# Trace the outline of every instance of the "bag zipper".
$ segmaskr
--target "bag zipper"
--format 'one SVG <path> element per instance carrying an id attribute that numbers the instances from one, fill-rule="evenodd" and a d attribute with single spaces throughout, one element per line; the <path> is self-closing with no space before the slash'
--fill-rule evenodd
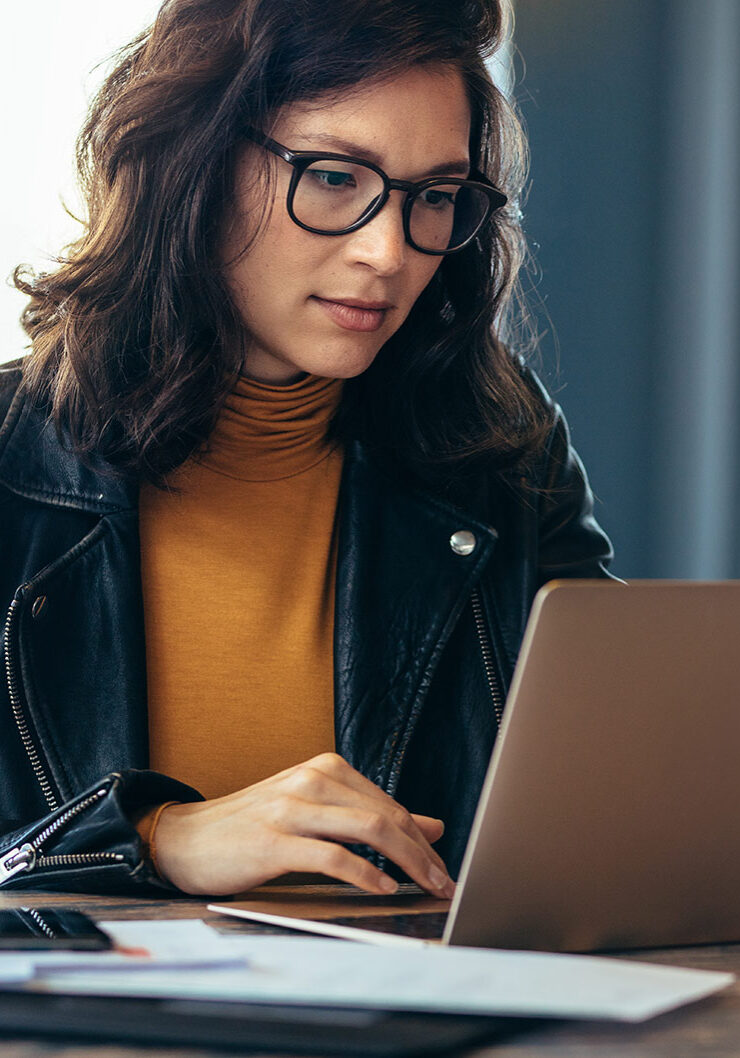
<path id="1" fill-rule="evenodd" d="M 42 846 L 47 840 L 90 806 L 106 796 L 109 791 L 103 787 L 65 811 L 49 824 L 32 840 L 3 854 L 0 860 L 0 885 L 21 871 L 29 872 L 36 869 L 124 862 L 124 854 L 107 852 L 93 853 L 76 853 L 52 855 L 47 856 L 42 853 Z"/>
<path id="2" fill-rule="evenodd" d="M 12 713 L 23 745 L 34 773 L 40 785 L 44 797 L 49 808 L 54 811 L 60 807 L 30 731 L 27 719 L 24 713 L 22 696 L 20 692 L 20 681 L 17 676 L 17 671 L 12 652 L 14 628 L 21 610 L 22 594 L 29 586 L 24 583 L 18 590 L 10 606 L 5 624 L 4 639 L 5 666 Z"/>
<path id="3" fill-rule="evenodd" d="M 503 716 L 504 704 L 503 696 L 495 670 L 493 651 L 486 627 L 479 591 L 476 587 L 471 594 L 471 602 L 475 624 L 480 644 L 486 676 L 492 700 L 498 731 L 501 726 Z"/>

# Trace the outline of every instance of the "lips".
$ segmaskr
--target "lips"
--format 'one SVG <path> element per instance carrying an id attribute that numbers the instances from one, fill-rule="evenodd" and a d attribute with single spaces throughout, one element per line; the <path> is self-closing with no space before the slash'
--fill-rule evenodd
<path id="1" fill-rule="evenodd" d="M 346 330 L 371 332 L 380 328 L 384 322 L 387 311 L 393 307 L 391 303 L 384 301 L 373 301 L 357 299 L 345 299 L 337 300 L 323 298 L 315 295 L 311 298 L 329 317 L 336 324 Z"/>
<path id="2" fill-rule="evenodd" d="M 334 299 L 326 299 L 334 302 L 334 303 L 362 309 L 373 310 L 384 310 L 392 307 L 391 303 L 386 301 L 345 298 L 338 299 Z"/>

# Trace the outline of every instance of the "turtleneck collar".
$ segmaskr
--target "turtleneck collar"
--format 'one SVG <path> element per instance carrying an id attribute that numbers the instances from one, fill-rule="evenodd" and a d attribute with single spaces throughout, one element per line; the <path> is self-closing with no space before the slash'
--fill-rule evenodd
<path id="1" fill-rule="evenodd" d="M 342 380 L 309 375 L 290 385 L 276 385 L 259 382 L 240 374 L 225 404 L 209 440 L 208 449 L 198 457 L 198 462 L 212 471 L 240 480 L 251 481 L 271 481 L 292 477 L 309 469 L 326 458 L 336 445 L 326 439 L 327 428 L 341 398 Z"/>

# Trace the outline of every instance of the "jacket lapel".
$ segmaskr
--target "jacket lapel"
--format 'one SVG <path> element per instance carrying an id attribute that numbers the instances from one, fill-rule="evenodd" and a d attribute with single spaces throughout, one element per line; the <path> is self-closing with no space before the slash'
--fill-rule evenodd
<path id="1" fill-rule="evenodd" d="M 491 527 L 431 495 L 401 487 L 372 463 L 357 443 L 347 451 L 341 491 L 334 644 L 335 660 L 335 728 L 337 751 L 364 774 L 384 787 L 393 781 L 402 756 L 407 729 L 418 713 L 443 649 L 462 610 L 493 551 L 496 533 Z M 475 547 L 470 555 L 456 554 L 449 540 L 460 529 L 474 534 Z"/>
<path id="2" fill-rule="evenodd" d="M 91 532 L 32 581 L 26 591 L 19 631 L 19 647 L 27 705 L 57 786 L 65 800 L 99 780 L 106 773 L 132 767 L 147 768 L 148 740 L 145 649 L 138 554 L 138 527 L 135 511 L 101 518 Z"/>
<path id="3" fill-rule="evenodd" d="M 18 393 L 9 409 L 0 438 L 0 481 L 15 493 L 40 505 L 28 520 L 29 534 L 10 542 L 5 554 L 15 581 L 10 590 L 20 587 L 20 612 L 11 649 L 20 668 L 25 704 L 56 790 L 64 800 L 95 782 L 107 772 L 133 766 L 146 767 L 148 750 L 143 613 L 141 598 L 136 483 L 83 464 L 57 437 L 53 426 Z"/>

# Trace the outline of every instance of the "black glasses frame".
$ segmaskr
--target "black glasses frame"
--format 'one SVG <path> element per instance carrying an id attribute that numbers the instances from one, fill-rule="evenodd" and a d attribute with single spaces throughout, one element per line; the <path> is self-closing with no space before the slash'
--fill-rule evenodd
<path id="1" fill-rule="evenodd" d="M 482 174 L 475 172 L 475 179 L 440 176 L 432 177 L 416 182 L 393 180 L 378 166 L 364 159 L 338 153 L 310 151 L 293 151 L 258 130 L 248 126 L 243 130 L 247 138 L 271 151 L 293 167 L 287 197 L 288 214 L 295 224 L 307 231 L 320 235 L 335 236 L 347 234 L 359 229 L 375 217 L 386 204 L 392 190 L 400 190 L 406 194 L 402 209 L 403 228 L 406 241 L 415 251 L 432 256 L 440 256 L 461 251 L 470 244 L 493 212 L 505 205 L 509 199 Z M 376 173 L 382 180 L 383 192 L 358 220 L 347 227 L 334 231 L 328 231 L 307 225 L 296 216 L 293 206 L 298 182 L 305 171 L 312 163 L 323 159 L 341 161 L 362 165 Z M 485 193 L 488 199 L 488 206 L 478 225 L 465 242 L 449 250 L 430 250 L 416 244 L 410 232 L 410 214 L 416 197 L 429 188 L 440 184 L 473 187 Z"/>

